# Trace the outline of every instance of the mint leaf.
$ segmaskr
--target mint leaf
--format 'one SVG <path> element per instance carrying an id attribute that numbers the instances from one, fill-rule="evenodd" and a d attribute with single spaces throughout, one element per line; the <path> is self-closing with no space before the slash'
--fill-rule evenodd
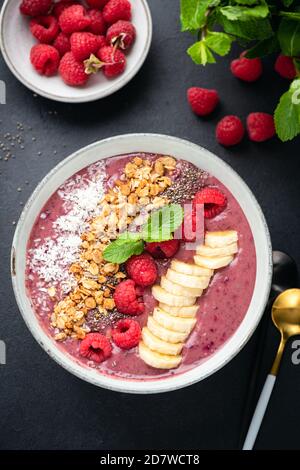
<path id="1" fill-rule="evenodd" d="M 289 91 L 283 94 L 275 111 L 275 125 L 277 133 L 280 139 L 284 142 L 292 139 L 300 133 L 300 99 L 299 100 L 299 104 L 294 104 L 296 96 L 297 90 L 299 90 L 298 98 L 300 98 L 300 79 L 294 82 L 299 82 L 299 88 L 297 89 L 291 88 L 296 85 L 293 83 Z"/>
<path id="2" fill-rule="evenodd" d="M 239 20 L 242 21 L 248 21 L 252 18 L 258 18 L 256 19 L 266 18 L 269 14 L 269 8 L 267 4 L 262 0 L 260 4 L 253 7 L 241 6 L 227 6 L 220 8 L 220 12 L 230 20 L 233 21 Z"/>
<path id="3" fill-rule="evenodd" d="M 180 4 L 181 8 L 181 13 L 180 17 L 181 19 L 182 31 L 192 31 L 197 30 L 201 28 L 205 25 L 206 21 L 206 12 L 208 8 L 212 2 L 212 0 L 181 0 Z"/>
<path id="4" fill-rule="evenodd" d="M 152 213 L 145 224 L 142 229 L 142 237 L 144 241 L 151 242 L 157 242 L 162 241 L 169 240 L 173 238 L 173 233 L 182 223 L 184 214 L 182 207 L 178 204 L 170 204 Z"/>
<path id="5" fill-rule="evenodd" d="M 233 40 L 228 34 L 220 32 L 208 32 L 207 36 L 205 41 L 207 46 L 220 56 L 223 56 L 229 53 L 231 46 Z"/>
<path id="6" fill-rule="evenodd" d="M 187 52 L 196 64 L 205 65 L 208 63 L 216 63 L 215 59 L 213 55 L 207 46 L 205 40 L 204 40 L 194 43 L 187 51 Z"/>
<path id="7" fill-rule="evenodd" d="M 235 3 L 242 5 L 246 5 L 250 6 L 255 5 L 261 2 L 258 1 L 260 0 L 235 0 Z"/>
<path id="8" fill-rule="evenodd" d="M 278 38 L 283 55 L 292 56 L 300 56 L 300 21 L 295 21 L 288 19 L 283 18 L 281 22 L 278 31 Z"/>
<path id="9" fill-rule="evenodd" d="M 252 48 L 248 50 L 245 56 L 250 59 L 259 57 L 263 57 L 272 53 L 279 51 L 279 43 L 276 36 L 275 35 L 271 36 L 271 37 L 258 42 Z"/>
<path id="10" fill-rule="evenodd" d="M 218 21 L 223 28 L 225 32 L 229 34 L 248 41 L 257 40 L 263 40 L 273 35 L 272 27 L 268 19 L 258 19 L 256 20 L 251 18 L 247 21 L 242 21 L 238 20 L 234 21 L 230 21 L 227 17 L 219 13 L 218 16 Z"/>
<path id="11" fill-rule="evenodd" d="M 141 240 L 141 234 L 140 232 L 136 232 L 124 231 L 119 235 L 118 240 L 124 240 L 128 241 L 128 240 L 132 241 L 136 241 Z"/>
<path id="12" fill-rule="evenodd" d="M 282 0 L 283 5 L 287 7 L 290 7 L 294 1 L 295 0 Z"/>
<path id="13" fill-rule="evenodd" d="M 281 16 L 288 18 L 292 20 L 300 21 L 300 12 L 292 12 L 280 11 L 279 14 Z"/>
<path id="14" fill-rule="evenodd" d="M 110 243 L 105 249 L 102 255 L 106 261 L 119 264 L 124 262 L 132 256 L 134 255 L 138 255 L 142 253 L 144 249 L 144 244 L 142 240 L 129 240 L 131 239 L 124 240 L 120 238 Z"/>

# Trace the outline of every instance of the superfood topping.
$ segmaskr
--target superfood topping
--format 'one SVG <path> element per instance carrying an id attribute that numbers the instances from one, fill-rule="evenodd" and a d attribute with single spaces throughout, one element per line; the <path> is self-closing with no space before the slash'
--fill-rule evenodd
<path id="1" fill-rule="evenodd" d="M 233 75 L 241 80 L 248 82 L 253 82 L 257 80 L 262 74 L 263 70 L 262 66 L 262 62 L 260 58 L 249 59 L 245 57 L 241 54 L 240 58 L 236 59 L 231 62 L 231 71 Z"/>
<path id="2" fill-rule="evenodd" d="M 170 258 L 174 256 L 179 249 L 180 245 L 180 241 L 176 239 L 171 239 L 173 240 L 169 240 L 160 242 L 154 242 L 146 243 L 145 248 L 154 258 Z"/>
<path id="3" fill-rule="evenodd" d="M 188 89 L 187 94 L 188 101 L 194 113 L 200 116 L 205 116 L 213 112 L 219 102 L 219 98 L 217 90 L 213 90 L 197 87 L 193 87 Z"/>
<path id="4" fill-rule="evenodd" d="M 112 24 L 120 20 L 124 20 L 129 21 L 131 20 L 131 3 L 127 0 L 109 0 L 107 4 L 104 7 L 103 11 L 103 15 L 104 19 L 107 23 Z"/>
<path id="5" fill-rule="evenodd" d="M 152 257 L 148 254 L 144 253 L 144 254 L 132 256 L 126 263 L 126 270 L 129 277 L 138 285 L 143 287 L 152 286 L 157 279 L 158 275 L 157 267 Z"/>
<path id="6" fill-rule="evenodd" d="M 52 0 L 22 0 L 20 7 L 20 9 L 21 13 L 25 15 L 34 17 L 35 16 L 43 15 L 47 14 L 50 9 L 52 4 Z"/>
<path id="7" fill-rule="evenodd" d="M 172 184 L 164 191 L 163 196 L 169 199 L 170 202 L 180 204 L 188 201 L 193 198 L 195 192 L 204 186 L 207 177 L 207 173 L 188 162 L 184 161 L 178 163 L 174 169 L 173 173 L 174 173 Z"/>
<path id="8" fill-rule="evenodd" d="M 80 345 L 80 355 L 84 357 L 97 363 L 101 363 L 110 357 L 112 353 L 112 347 L 110 342 L 107 337 L 101 334 L 97 333 L 89 333 L 85 338 Z"/>
<path id="9" fill-rule="evenodd" d="M 237 231 L 207 232 L 204 244 L 197 247 L 196 252 L 200 253 L 203 248 L 213 249 L 216 239 L 220 250 L 215 253 L 210 252 L 206 257 L 198 254 L 194 256 L 194 265 L 173 260 L 172 267 L 167 270 L 166 276 L 162 276 L 160 285 L 153 286 L 152 291 L 155 298 L 160 302 L 159 307 L 154 308 L 152 316 L 148 317 L 147 326 L 143 328 L 142 333 L 143 340 L 139 346 L 140 357 L 149 365 L 155 368 L 171 369 L 178 366 L 182 360 L 181 352 L 183 345 L 194 328 L 196 324 L 195 314 L 198 308 L 191 309 L 196 303 L 196 298 L 202 296 L 203 290 L 208 288 L 213 271 L 207 271 L 208 275 L 186 274 L 191 272 L 196 273 L 199 266 L 205 274 L 208 268 L 215 269 L 227 266 L 233 259 L 233 254 L 237 252 L 237 243 L 233 250 L 229 249 L 231 256 L 226 256 L 232 240 L 237 240 L 238 236 Z M 164 304 L 168 305 L 164 311 Z M 177 349 L 174 344 L 179 344 Z"/>
<path id="10" fill-rule="evenodd" d="M 39 42 L 47 44 L 53 42 L 57 36 L 59 32 L 59 27 L 57 19 L 53 16 L 49 15 L 50 16 L 44 16 L 33 18 L 30 22 L 30 30 L 33 35 Z"/>
<path id="11" fill-rule="evenodd" d="M 245 130 L 242 121 L 236 116 L 232 115 L 228 115 L 221 119 L 218 124 L 216 128 L 216 137 L 218 142 L 224 146 L 232 146 L 240 143 L 244 136 Z"/>
<path id="12" fill-rule="evenodd" d="M 292 57 L 286 56 L 280 54 L 277 58 L 275 63 L 275 67 L 274 67 L 277 73 L 284 78 L 291 80 L 295 79 L 297 75 L 297 73 L 294 62 Z"/>
<path id="13" fill-rule="evenodd" d="M 223 211 L 227 204 L 227 199 L 221 191 L 216 188 L 210 187 L 206 187 L 201 190 L 197 192 L 193 200 L 193 207 L 196 208 L 197 204 L 204 204 L 204 214 L 205 218 L 213 218 L 219 214 Z"/>
<path id="14" fill-rule="evenodd" d="M 119 312 L 129 315 L 134 315 L 134 316 L 142 314 L 144 312 L 145 308 L 142 298 L 141 292 L 136 288 L 136 284 L 133 280 L 129 279 L 121 282 L 116 288 L 113 297 L 116 306 Z"/>
<path id="15" fill-rule="evenodd" d="M 66 34 L 71 34 L 75 32 L 81 31 L 85 29 L 90 26 L 91 20 L 87 14 L 85 8 L 81 5 L 76 4 L 67 8 L 60 14 L 59 19 L 59 24 L 62 31 Z"/>
<path id="16" fill-rule="evenodd" d="M 33 46 L 30 53 L 30 60 L 33 66 L 39 74 L 47 76 L 53 76 L 57 72 L 59 65 L 59 61 L 60 59 L 58 51 L 52 46 L 45 44 L 38 44 Z"/>
<path id="17" fill-rule="evenodd" d="M 134 25 L 128 21 L 124 21 L 120 20 L 111 26 L 107 31 L 106 37 L 107 43 L 113 46 L 118 45 L 121 49 L 125 50 L 131 47 L 135 39 L 136 35 L 136 31 Z"/>
<path id="18" fill-rule="evenodd" d="M 127 318 L 117 322 L 111 332 L 112 340 L 119 348 L 124 349 L 130 349 L 137 346 L 140 340 L 141 336 L 141 328 L 138 322 L 132 319 Z"/>
<path id="19" fill-rule="evenodd" d="M 274 119 L 272 115 L 267 113 L 257 112 L 255 113 L 250 113 L 247 118 L 247 129 L 250 140 L 257 142 L 262 142 L 268 140 L 274 136 L 276 132 L 275 133 L 275 128 Z"/>

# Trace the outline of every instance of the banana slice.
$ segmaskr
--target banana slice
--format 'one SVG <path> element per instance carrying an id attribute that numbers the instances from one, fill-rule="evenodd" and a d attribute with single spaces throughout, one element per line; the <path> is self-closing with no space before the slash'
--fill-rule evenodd
<path id="1" fill-rule="evenodd" d="M 182 286 L 188 286 L 189 288 L 202 289 L 206 289 L 209 283 L 210 279 L 208 276 L 197 276 L 189 275 L 177 272 L 172 269 L 168 269 L 167 274 L 166 272 L 166 277 L 168 280 L 173 282 Z"/>
<path id="2" fill-rule="evenodd" d="M 169 292 L 168 292 L 160 286 L 155 284 L 152 288 L 152 293 L 155 299 L 159 301 L 168 305 L 181 307 L 179 306 L 189 306 L 194 305 L 196 301 L 196 297 L 194 296 L 182 295 L 175 295 Z"/>
<path id="3" fill-rule="evenodd" d="M 150 349 L 159 353 L 164 354 L 175 356 L 181 353 L 183 347 L 183 343 L 173 343 L 167 342 L 162 340 L 156 336 L 145 326 L 142 330 L 142 338 L 145 345 Z"/>
<path id="4" fill-rule="evenodd" d="M 171 265 L 171 269 L 179 273 L 196 276 L 207 276 L 209 277 L 213 275 L 213 271 L 210 269 L 202 267 L 196 265 L 191 263 L 187 263 L 177 260 L 172 260 Z"/>
<path id="5" fill-rule="evenodd" d="M 166 312 L 174 316 L 182 317 L 187 318 L 194 318 L 196 315 L 199 308 L 199 306 L 197 305 L 190 306 L 184 307 L 176 307 L 168 305 L 163 303 L 159 303 L 159 307 Z"/>
<path id="6" fill-rule="evenodd" d="M 167 291 L 168 292 L 175 295 L 186 295 L 195 296 L 193 297 L 201 296 L 202 294 L 203 289 L 197 288 L 184 287 L 184 286 L 177 284 L 169 280 L 164 276 L 162 276 L 161 279 L 161 287 Z"/>
<path id="7" fill-rule="evenodd" d="M 187 318 L 177 317 L 173 316 L 159 308 L 156 307 L 153 312 L 153 319 L 163 327 L 169 330 L 185 333 L 190 333 L 194 327 L 196 323 L 196 318 Z"/>
<path id="8" fill-rule="evenodd" d="M 182 343 L 186 340 L 190 333 L 186 332 L 179 332 L 167 329 L 160 325 L 153 317 L 154 316 L 149 316 L 148 319 L 147 326 L 151 333 L 162 340 L 167 342 L 176 344 L 178 343 Z"/>
<path id="9" fill-rule="evenodd" d="M 238 246 L 237 242 L 235 242 L 231 244 L 223 247 L 212 248 L 206 245 L 202 245 L 198 247 L 197 247 L 196 251 L 197 255 L 208 257 L 223 256 L 227 256 L 232 255 L 238 252 Z"/>
<path id="10" fill-rule="evenodd" d="M 226 231 L 206 232 L 205 237 L 205 242 L 204 244 L 212 248 L 225 247 L 223 246 L 229 245 L 238 241 L 238 235 L 237 231 L 233 230 L 228 230 Z"/>
<path id="11" fill-rule="evenodd" d="M 208 267 L 212 269 L 218 269 L 224 267 L 228 265 L 233 261 L 234 257 L 232 256 L 217 257 L 213 258 L 201 256 L 199 255 L 195 255 L 194 258 L 195 263 L 201 266 Z"/>
<path id="12" fill-rule="evenodd" d="M 161 354 L 150 349 L 142 342 L 140 342 L 139 347 L 139 354 L 142 360 L 147 364 L 152 367 L 160 369 L 170 369 L 178 367 L 181 362 L 182 358 L 180 355 L 176 355 L 176 356 Z"/>

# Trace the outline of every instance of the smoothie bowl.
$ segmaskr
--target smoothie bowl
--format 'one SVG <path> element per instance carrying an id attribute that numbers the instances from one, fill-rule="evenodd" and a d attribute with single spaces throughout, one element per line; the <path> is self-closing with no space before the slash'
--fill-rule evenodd
<path id="1" fill-rule="evenodd" d="M 228 362 L 249 339 L 262 315 L 269 294 L 272 270 L 270 238 L 262 212 L 247 186 L 225 163 L 204 149 L 186 141 L 162 135 L 135 134 L 115 137 L 90 145 L 64 160 L 41 182 L 26 205 L 17 227 L 12 248 L 12 280 L 17 301 L 24 319 L 35 338 L 53 359 L 75 375 L 96 385 L 123 392 L 150 393 L 174 390 L 194 383 L 210 375 Z"/>

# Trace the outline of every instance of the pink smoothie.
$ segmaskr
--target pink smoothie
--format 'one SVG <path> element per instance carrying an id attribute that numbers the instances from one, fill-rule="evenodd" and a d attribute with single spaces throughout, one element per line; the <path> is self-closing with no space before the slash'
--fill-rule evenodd
<path id="1" fill-rule="evenodd" d="M 135 380 L 159 378 L 182 373 L 194 367 L 206 359 L 222 346 L 235 332 L 245 316 L 251 300 L 256 276 L 256 256 L 253 238 L 249 224 L 238 202 L 227 189 L 213 176 L 208 175 L 205 184 L 215 185 L 227 196 L 228 202 L 226 209 L 213 219 L 205 220 L 205 228 L 210 231 L 232 229 L 237 230 L 239 238 L 239 251 L 234 260 L 228 267 L 216 271 L 208 288 L 200 298 L 196 325 L 184 348 L 182 364 L 176 369 L 168 371 L 155 369 L 147 365 L 140 359 L 136 348 L 126 352 L 113 345 L 113 355 L 106 361 L 100 364 L 96 364 L 79 356 L 79 340 L 68 339 L 62 343 L 56 342 L 57 347 L 61 348 L 84 366 L 96 368 L 100 373 Z M 49 318 L 54 305 L 46 291 L 52 283 L 44 280 L 42 271 L 37 272 L 30 264 L 33 252 L 47 240 L 59 237 L 53 225 L 60 216 L 68 214 L 71 206 L 62 199 L 61 194 L 58 190 L 48 201 L 34 224 L 28 244 L 28 257 L 26 277 L 27 292 L 40 323 L 50 336 L 54 334 Z M 111 157 L 105 161 L 104 176 L 104 187 L 111 186 L 121 173 L 125 165 L 132 156 Z M 83 170 L 68 181 L 70 187 L 79 188 L 90 180 L 94 170 L 90 167 Z M 142 326 L 146 324 L 148 315 L 156 304 L 149 289 L 143 294 L 147 312 L 136 318 Z M 194 252 L 186 249 L 184 242 L 175 257 L 187 261 L 192 261 Z M 161 274 L 168 268 L 168 261 L 159 261 L 159 270 Z M 98 330 L 106 332 L 110 325 L 100 323 Z M 156 158 L 156 155 L 142 154 L 141 157 Z M 58 282 L 57 289 L 60 296 L 64 295 Z"/>

